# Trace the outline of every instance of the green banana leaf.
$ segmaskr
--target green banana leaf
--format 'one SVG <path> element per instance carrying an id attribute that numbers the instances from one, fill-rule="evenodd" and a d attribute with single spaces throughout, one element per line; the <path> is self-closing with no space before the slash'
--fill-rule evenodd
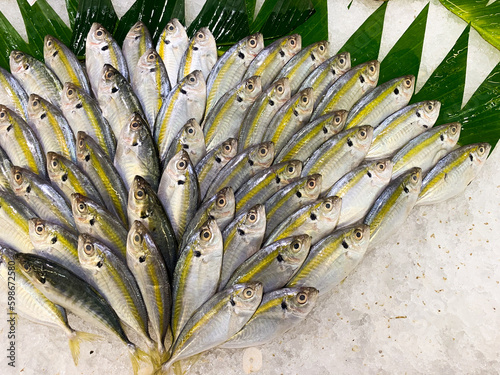
<path id="1" fill-rule="evenodd" d="M 65 0 L 66 2 L 66 8 L 67 10 L 70 23 L 70 26 L 73 31 L 74 28 L 75 20 L 78 8 L 78 5 L 79 1 L 77 0 Z"/>
<path id="2" fill-rule="evenodd" d="M 483 38 L 498 49 L 500 49 L 500 1 L 495 1 L 488 6 L 489 0 L 440 0 L 441 4 L 475 28 Z"/>
<path id="3" fill-rule="evenodd" d="M 0 66 L 8 70 L 9 70 L 9 55 L 12 50 L 20 50 L 32 54 L 31 48 L 24 40 L 3 14 L 0 11 Z"/>

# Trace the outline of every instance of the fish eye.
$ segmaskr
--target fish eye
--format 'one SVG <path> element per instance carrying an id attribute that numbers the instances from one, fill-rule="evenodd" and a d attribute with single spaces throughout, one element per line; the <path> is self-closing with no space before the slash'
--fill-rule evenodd
<path id="1" fill-rule="evenodd" d="M 18 172 L 14 174 L 14 179 L 18 182 L 20 182 L 22 179 L 22 174 Z"/>
<path id="2" fill-rule="evenodd" d="M 263 147 L 259 150 L 259 153 L 263 156 L 267 155 L 267 148 Z"/>
<path id="3" fill-rule="evenodd" d="M 294 39 L 291 39 L 290 42 L 291 45 L 294 46 L 295 46 L 296 43 Z"/>
<path id="4" fill-rule="evenodd" d="M 74 95 L 73 94 L 73 90 L 72 89 L 68 89 L 70 90 L 67 90 L 67 94 L 70 96 Z"/>
<path id="5" fill-rule="evenodd" d="M 249 42 L 250 46 L 254 47 L 256 44 L 256 43 L 255 39 L 251 38 Z"/>
<path id="6" fill-rule="evenodd" d="M 38 104 L 38 100 L 34 100 L 32 103 L 33 108 L 34 107 L 38 106 L 39 102 Z"/>
<path id="7" fill-rule="evenodd" d="M 224 147 L 225 151 L 229 152 L 230 150 L 231 152 L 232 147 L 229 145 L 227 145 Z"/>
<path id="8" fill-rule="evenodd" d="M 146 194 L 145 193 L 143 189 L 138 189 L 135 193 L 135 198 L 140 200 L 144 198 Z"/>
<path id="9" fill-rule="evenodd" d="M 174 27 L 171 23 L 168 27 L 168 30 L 173 31 L 174 29 Z"/>
<path id="10" fill-rule="evenodd" d="M 78 209 L 80 212 L 84 212 L 84 211 L 86 207 L 87 206 L 83 203 L 79 203 L 78 205 Z"/>
<path id="11" fill-rule="evenodd" d="M 342 58 L 340 58 L 339 61 L 340 64 L 344 64 L 345 60 Z"/>
<path id="12" fill-rule="evenodd" d="M 201 32 L 197 34 L 198 39 L 203 39 L 204 38 L 204 34 Z"/>
<path id="13" fill-rule="evenodd" d="M 226 205 L 226 201 L 225 198 L 221 197 L 217 200 L 217 203 L 219 207 L 224 207 Z"/>
<path id="14" fill-rule="evenodd" d="M 316 184 L 314 180 L 310 180 L 308 183 L 308 185 L 310 188 L 314 188 L 316 185 Z"/>
<path id="15" fill-rule="evenodd" d="M 363 139 L 365 138 L 367 134 L 366 131 L 362 130 L 360 130 L 359 133 L 360 137 Z"/>
<path id="16" fill-rule="evenodd" d="M 295 250 L 299 250 L 300 248 L 300 243 L 298 241 L 294 241 L 292 244 L 292 249 Z"/>
<path id="17" fill-rule="evenodd" d="M 381 171 L 385 170 L 385 166 L 386 168 L 385 164 L 380 162 L 381 163 L 377 163 L 377 166 L 380 171 Z"/>
<path id="18" fill-rule="evenodd" d="M 28 262 L 23 262 L 22 265 L 23 269 L 27 272 L 29 273 L 31 271 L 31 267 Z"/>
<path id="19" fill-rule="evenodd" d="M 433 108 L 433 105 L 431 104 L 430 103 L 427 107 L 427 108 L 430 112 Z"/>
<path id="20" fill-rule="evenodd" d="M 336 116 L 334 120 L 335 123 L 338 124 L 341 122 L 341 118 L 340 116 Z"/>
<path id="21" fill-rule="evenodd" d="M 452 126 L 451 129 L 452 134 L 455 134 L 457 131 L 457 127 L 456 126 Z"/>
<path id="22" fill-rule="evenodd" d="M 324 51 L 324 49 L 325 49 L 323 45 L 320 45 L 319 48 L 320 51 Z"/>
<path id="23" fill-rule="evenodd" d="M 330 210 L 332 208 L 332 204 L 329 202 L 328 202 L 325 204 L 325 208 L 328 210 Z"/>
<path id="24" fill-rule="evenodd" d="M 201 238 L 206 241 L 210 240 L 212 236 L 212 235 L 209 229 L 204 229 L 201 233 Z"/>
<path id="25" fill-rule="evenodd" d="M 92 256 L 94 253 L 94 246 L 90 243 L 86 243 L 84 247 L 84 251 L 86 255 Z"/>
<path id="26" fill-rule="evenodd" d="M 412 86 L 411 85 L 411 80 L 410 79 L 406 79 L 405 81 L 405 85 L 408 87 Z"/>
<path id="27" fill-rule="evenodd" d="M 289 166 L 288 168 L 288 172 L 291 173 L 292 173 L 296 170 L 295 169 L 293 166 Z"/>
<path id="28" fill-rule="evenodd" d="M 131 124 L 131 128 L 135 130 L 141 127 L 141 124 L 137 121 L 133 121 Z"/>
<path id="29" fill-rule="evenodd" d="M 306 293 L 302 292 L 301 292 L 297 294 L 297 302 L 300 304 L 305 304 L 307 302 L 308 298 Z"/>
<path id="30" fill-rule="evenodd" d="M 192 75 L 189 79 L 190 82 L 195 82 L 195 79 Z"/>
<path id="31" fill-rule="evenodd" d="M 248 84 L 247 88 L 250 90 L 253 90 L 254 86 L 252 84 Z"/>
<path id="32" fill-rule="evenodd" d="M 177 164 L 177 168 L 180 170 L 185 170 L 187 166 L 187 165 L 186 161 L 182 160 L 180 160 Z"/>
<path id="33" fill-rule="evenodd" d="M 0 118 L 4 118 L 5 116 L 5 112 L 3 111 L 1 112 L 0 113 Z"/>
<path id="34" fill-rule="evenodd" d="M 361 239 L 363 238 L 363 233 L 362 231 L 358 229 L 358 230 L 355 231 L 355 235 L 356 239 L 360 240 Z"/>
<path id="35" fill-rule="evenodd" d="M 251 288 L 245 288 L 244 292 L 243 290 L 243 296 L 244 294 L 245 298 L 249 299 L 249 298 L 253 297 L 254 293 L 253 289 Z"/>
<path id="36" fill-rule="evenodd" d="M 47 42 L 47 46 L 50 47 L 52 46 L 52 41 L 49 39 Z"/>
<path id="37" fill-rule="evenodd" d="M 277 88 L 277 91 L 280 93 L 282 93 L 284 89 L 283 90 L 283 86 L 279 85 Z"/>
<path id="38" fill-rule="evenodd" d="M 189 127 L 188 130 L 188 134 L 194 134 L 194 129 L 191 127 Z"/>
<path id="39" fill-rule="evenodd" d="M 155 60 L 155 55 L 154 53 L 150 53 L 148 56 L 148 60 L 153 61 Z"/>
<path id="40" fill-rule="evenodd" d="M 415 173 L 412 177 L 412 179 L 415 183 L 418 179 L 418 178 L 416 174 Z"/>
<path id="41" fill-rule="evenodd" d="M 39 234 L 43 233 L 44 229 L 44 225 L 40 224 L 36 226 L 35 231 Z"/>
<path id="42" fill-rule="evenodd" d="M 372 71 L 372 74 L 375 70 L 375 68 L 372 64 L 369 69 L 371 73 Z"/>
<path id="43" fill-rule="evenodd" d="M 302 101 L 303 103 L 307 103 L 308 102 L 308 98 L 309 97 L 306 96 L 302 97 Z"/>
<path id="44" fill-rule="evenodd" d="M 135 234 L 133 239 L 135 244 L 140 244 L 140 243 L 142 239 L 140 234 Z"/>
<path id="45" fill-rule="evenodd" d="M 478 151 L 479 155 L 481 155 L 485 152 L 485 148 L 481 146 L 482 147 L 479 147 Z"/>
<path id="46" fill-rule="evenodd" d="M 254 213 L 250 213 L 250 215 L 248 217 L 249 221 L 253 223 L 254 222 L 256 221 L 257 217 L 258 216 Z"/>
<path id="47" fill-rule="evenodd" d="M 109 79 L 113 78 L 114 74 L 112 71 L 108 71 L 106 74 L 106 78 Z"/>

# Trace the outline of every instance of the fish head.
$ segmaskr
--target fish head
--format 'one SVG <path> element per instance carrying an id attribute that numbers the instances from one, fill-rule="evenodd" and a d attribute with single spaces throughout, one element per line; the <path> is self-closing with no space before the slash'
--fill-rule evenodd
<path id="1" fill-rule="evenodd" d="M 401 179 L 401 185 L 403 189 L 406 194 L 419 194 L 421 189 L 422 181 L 422 172 L 421 168 L 414 167 L 400 177 Z"/>
<path id="2" fill-rule="evenodd" d="M 396 100 L 404 105 L 408 103 L 414 91 L 415 81 L 415 77 L 412 75 L 408 75 L 401 78 L 397 86 L 394 90 L 394 94 L 396 95 Z"/>
<path id="3" fill-rule="evenodd" d="M 28 222 L 30 240 L 35 248 L 45 248 L 57 242 L 58 238 L 56 233 L 54 232 L 51 224 L 44 220 L 39 218 L 31 218 Z"/>
<path id="4" fill-rule="evenodd" d="M 81 194 L 77 193 L 73 193 L 71 196 L 71 202 L 72 210 L 75 222 L 93 225 L 93 221 L 95 220 L 95 209 L 93 206 L 93 202 L 88 198 Z"/>
<path id="5" fill-rule="evenodd" d="M 314 66 L 317 67 L 327 59 L 329 55 L 328 51 L 329 43 L 328 41 L 321 41 L 316 43 L 316 45 L 312 48 L 311 52 L 311 56 L 315 57 L 314 58 Z"/>
<path id="6" fill-rule="evenodd" d="M 452 149 L 457 143 L 461 132 L 461 124 L 457 122 L 454 123 L 450 123 L 445 129 L 444 134 L 443 133 L 444 138 L 444 140 L 442 136 L 441 140 L 446 144 L 448 149 Z"/>
<path id="7" fill-rule="evenodd" d="M 248 37 L 246 42 L 243 46 L 243 50 L 248 62 L 246 65 L 247 67 L 250 63 L 264 47 L 264 39 L 262 33 L 255 33 Z"/>
<path id="8" fill-rule="evenodd" d="M 481 167 L 486 161 L 488 157 L 489 153 L 491 149 L 491 145 L 488 143 L 479 143 L 471 150 L 469 154 L 469 158 L 476 166 Z"/>
<path id="9" fill-rule="evenodd" d="M 392 176 L 392 172 L 394 163 L 388 158 L 380 160 L 372 162 L 368 167 L 367 175 L 370 179 L 371 186 L 379 187 L 387 185 L 390 181 Z"/>
<path id="10" fill-rule="evenodd" d="M 269 167 L 272 163 L 275 153 L 275 147 L 273 142 L 269 141 L 268 142 L 264 142 L 258 145 L 253 148 L 249 155 L 249 163 L 250 161 L 254 164 L 251 165 L 256 165 L 265 168 Z"/>
<path id="11" fill-rule="evenodd" d="M 284 260 L 288 264 L 293 264 L 302 263 L 308 255 L 311 245 L 312 241 L 312 237 L 307 234 L 302 234 L 290 237 L 286 239 L 282 240 L 284 246 L 279 251 L 282 261 Z"/>
<path id="12" fill-rule="evenodd" d="M 204 138 L 203 131 L 201 127 L 196 119 L 192 118 L 187 121 L 187 122 L 182 129 L 180 139 L 180 144 L 196 144 L 200 142 L 204 142 Z"/>
<path id="13" fill-rule="evenodd" d="M 432 100 L 422 102 L 416 107 L 415 112 L 416 110 L 416 115 L 419 119 L 418 124 L 426 129 L 431 128 L 436 122 L 440 112 L 441 105 L 440 101 Z"/>
<path id="14" fill-rule="evenodd" d="M 170 44 L 176 40 L 181 40 L 187 38 L 186 31 L 184 27 L 177 18 L 172 18 L 167 24 L 164 29 L 160 38 L 166 45 Z"/>
<path id="15" fill-rule="evenodd" d="M 82 267 L 86 269 L 99 270 L 104 264 L 105 258 L 99 250 L 96 240 L 91 236 L 87 234 L 81 233 L 78 238 L 78 254 L 79 262 Z"/>
<path id="16" fill-rule="evenodd" d="M 253 102 L 260 94 L 262 90 L 262 87 L 261 80 L 260 76 L 253 76 L 249 78 L 244 82 L 241 92 L 241 96 L 248 101 Z"/>
<path id="17" fill-rule="evenodd" d="M 252 315 L 253 313 L 261 303 L 263 292 L 263 285 L 259 282 L 252 283 L 236 284 L 231 287 L 230 304 L 229 308 L 233 309 L 237 315 L 242 315 Z"/>
<path id="18" fill-rule="evenodd" d="M 5 280 L 7 280 L 9 271 L 11 271 L 11 267 L 15 264 L 15 256 L 17 253 L 15 250 L 11 249 L 0 244 L 0 277 Z"/>
<path id="19" fill-rule="evenodd" d="M 141 69 L 148 70 L 153 69 L 157 67 L 159 63 L 159 59 L 160 57 L 156 50 L 154 48 L 150 48 L 140 57 L 138 63 L 138 67 L 143 68 Z"/>
<path id="20" fill-rule="evenodd" d="M 66 82 L 63 87 L 61 95 L 61 105 L 70 110 L 82 108 L 82 102 L 83 96 L 80 88 L 76 85 L 70 82 Z"/>
<path id="21" fill-rule="evenodd" d="M 363 152 L 367 153 L 372 141 L 373 137 L 373 127 L 366 125 L 358 127 L 353 131 L 352 136 L 349 137 L 348 140 L 351 140 L 354 148 Z"/>
<path id="22" fill-rule="evenodd" d="M 344 110 L 338 110 L 325 115 L 326 121 L 324 122 L 323 133 L 326 134 L 334 135 L 340 132 L 344 128 L 348 113 L 348 111 Z"/>
<path id="23" fill-rule="evenodd" d="M 219 158 L 220 158 L 226 161 L 226 163 L 234 157 L 237 153 L 237 149 L 238 143 L 236 139 L 234 138 L 229 138 L 221 144 L 220 151 L 220 153 L 218 153 Z"/>
<path id="24" fill-rule="evenodd" d="M 136 43 L 140 43 L 140 38 L 146 34 L 147 33 L 149 33 L 146 26 L 142 21 L 139 21 L 134 24 L 126 35 L 124 43 L 127 42 L 130 44 Z"/>
<path id="25" fill-rule="evenodd" d="M 315 211 L 316 216 L 322 220 L 332 223 L 337 223 L 339 219 L 342 205 L 342 198 L 335 196 L 330 196 L 323 199 Z"/>
<path id="26" fill-rule="evenodd" d="M 238 227 L 246 234 L 250 232 L 255 233 L 261 233 L 265 228 L 266 224 L 266 220 L 265 205 L 261 204 L 257 204 L 248 210 L 241 225 Z"/>
<path id="27" fill-rule="evenodd" d="M 220 219 L 234 216 L 235 208 L 235 199 L 234 192 L 232 187 L 225 187 L 217 192 L 215 198 L 213 208 L 209 211 L 211 211 L 211 216 L 216 219 Z"/>
<path id="28" fill-rule="evenodd" d="M 109 64 L 104 64 L 102 71 L 101 77 L 99 83 L 99 91 L 110 95 L 118 92 L 121 84 L 124 83 L 125 79 L 120 73 L 119 71 Z"/>
<path id="29" fill-rule="evenodd" d="M 23 74 L 31 69 L 31 65 L 30 56 L 18 50 L 13 50 L 10 54 L 9 61 L 10 69 L 13 74 Z"/>
<path id="30" fill-rule="evenodd" d="M 301 36 L 298 34 L 294 34 L 284 38 L 282 42 L 282 49 L 289 60 L 292 57 L 300 51 L 302 47 L 301 40 Z"/>
<path id="31" fill-rule="evenodd" d="M 189 178 L 189 173 L 193 168 L 190 158 L 187 152 L 182 148 L 168 163 L 164 173 L 167 173 L 172 184 L 176 184 L 180 185 L 186 183 Z"/>
<path id="32" fill-rule="evenodd" d="M 304 181 L 300 184 L 296 194 L 299 198 L 303 197 L 307 199 L 309 198 L 316 199 L 321 192 L 322 179 L 322 175 L 318 174 L 314 174 L 306 177 Z"/>
<path id="33" fill-rule="evenodd" d="M 47 154 L 47 169 L 51 180 L 60 178 L 64 178 L 61 176 L 66 175 L 67 169 L 65 165 L 62 160 L 64 157 L 54 152 L 49 151 Z M 65 178 L 67 179 L 67 175 Z"/>
<path id="34" fill-rule="evenodd" d="M 46 115 L 46 103 L 44 99 L 39 96 L 35 94 L 31 94 L 29 97 L 28 102 L 28 115 L 30 119 L 40 118 L 41 116 L 42 120 Z M 34 122 L 36 124 L 37 122 L 38 121 Z"/>
<path id="35" fill-rule="evenodd" d="M 10 184 L 13 191 L 17 196 L 28 194 L 31 192 L 31 179 L 29 175 L 31 173 L 27 169 L 17 166 L 12 166 L 10 170 Z"/>
<path id="36" fill-rule="evenodd" d="M 99 47 L 103 45 L 108 44 L 108 42 L 111 38 L 111 36 L 107 29 L 103 27 L 100 23 L 94 22 L 91 27 L 88 34 L 87 33 L 86 46 L 89 48 L 97 49 Z"/>
<path id="37" fill-rule="evenodd" d="M 290 82 L 288 77 L 283 77 L 278 80 L 270 87 L 269 96 L 269 100 L 274 102 L 278 104 L 283 104 L 291 98 L 291 89 Z"/>
<path id="38" fill-rule="evenodd" d="M 365 253 L 367 249 L 369 244 L 370 234 L 370 226 L 365 224 L 359 224 L 346 229 L 344 233 L 342 245 L 346 250 L 347 256 L 349 256 L 349 253 L 361 255 Z"/>
<path id="39" fill-rule="evenodd" d="M 134 212 L 137 216 L 141 217 L 145 215 L 149 209 L 151 194 L 154 194 L 149 184 L 143 177 L 139 176 L 135 176 L 129 191 L 128 202 L 128 209 L 130 212 Z"/>
<path id="40" fill-rule="evenodd" d="M 195 48 L 197 47 L 201 49 L 212 49 L 214 48 L 216 44 L 215 39 L 208 27 L 203 27 L 198 30 L 193 38 Z"/>
<path id="41" fill-rule="evenodd" d="M 44 46 L 43 50 L 44 54 L 44 58 L 46 61 L 52 59 L 56 58 L 56 56 L 60 53 L 62 49 L 60 41 L 54 37 L 50 35 L 46 35 L 44 39 Z"/>
<path id="42" fill-rule="evenodd" d="M 302 162 L 299 160 L 289 160 L 291 161 L 284 162 L 281 168 L 278 169 L 277 174 L 277 180 L 279 180 L 279 183 L 288 184 L 299 178 L 302 172 Z"/>
<path id="43" fill-rule="evenodd" d="M 285 295 L 281 304 L 282 308 L 288 313 L 293 315 L 297 317 L 305 318 L 310 312 L 315 305 L 318 295 L 318 290 L 312 287 L 301 287 L 297 288 L 293 288 L 290 293 L 288 293 Z"/>
<path id="44" fill-rule="evenodd" d="M 341 75 L 348 71 L 351 67 L 351 62 L 350 53 L 348 52 L 344 52 L 335 56 L 335 57 L 331 62 L 330 66 L 331 66 L 332 73 L 335 75 Z"/>
<path id="45" fill-rule="evenodd" d="M 10 109 L 5 106 L 0 104 L 0 131 L 5 132 L 6 132 L 10 131 L 12 123 L 13 117 L 13 113 Z"/>
<path id="46" fill-rule="evenodd" d="M 132 147 L 136 146 L 141 145 L 148 136 L 149 127 L 144 120 L 140 114 L 137 112 L 130 116 L 129 120 L 128 125 L 123 127 L 120 133 L 120 138 L 125 141 L 125 143 Z"/>
<path id="47" fill-rule="evenodd" d="M 46 288 L 50 288 L 51 282 L 51 271 L 44 258 L 32 254 L 24 253 L 18 253 L 14 255 L 15 262 L 18 268 L 35 286 L 37 288 L 43 290 Z"/>
<path id="48" fill-rule="evenodd" d="M 196 93 L 206 95 L 206 85 L 205 80 L 201 71 L 202 70 L 195 70 L 187 75 L 187 76 L 183 78 L 179 85 L 183 89 L 189 93 Z"/>
<path id="49" fill-rule="evenodd" d="M 380 64 L 377 60 L 373 60 L 364 64 L 360 70 L 358 74 L 359 74 L 359 79 L 361 83 L 363 92 L 366 93 L 372 89 L 377 85 L 379 77 L 380 69 Z"/>
<path id="50" fill-rule="evenodd" d="M 310 116 L 313 110 L 314 106 L 313 89 L 309 87 L 301 91 L 297 95 L 297 99 L 295 107 L 295 111 L 298 112 L 299 116 L 305 117 Z"/>
<path id="51" fill-rule="evenodd" d="M 131 226 L 127 238 L 127 257 L 131 257 L 137 263 L 144 263 L 147 257 L 151 256 L 150 248 L 152 241 L 150 233 L 141 221 L 136 220 Z"/>

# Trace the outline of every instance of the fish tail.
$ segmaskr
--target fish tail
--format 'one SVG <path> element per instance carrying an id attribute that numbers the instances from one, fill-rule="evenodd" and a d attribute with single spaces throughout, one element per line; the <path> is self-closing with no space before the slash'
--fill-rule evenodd
<path id="1" fill-rule="evenodd" d="M 92 341 L 101 338 L 101 336 L 85 332 L 77 331 L 73 331 L 69 339 L 69 345 L 75 366 L 79 365 L 78 364 L 80 352 L 80 343 L 83 341 Z"/>
<path id="2" fill-rule="evenodd" d="M 151 362 L 150 359 L 151 359 L 149 355 L 131 343 L 130 343 L 128 344 L 127 344 L 129 351 L 132 368 L 135 375 L 137 375 L 139 370 L 139 362 Z"/>

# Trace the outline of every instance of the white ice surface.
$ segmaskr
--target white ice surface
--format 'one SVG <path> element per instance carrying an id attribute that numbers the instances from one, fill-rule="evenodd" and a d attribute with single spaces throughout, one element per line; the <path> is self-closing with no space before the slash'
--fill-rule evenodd
<path id="1" fill-rule="evenodd" d="M 370 253 L 350 277 L 328 297 L 320 301 L 305 323 L 261 348 L 263 365 L 259 374 L 440 374 L 500 374 L 500 261 L 499 241 L 500 237 L 500 150 L 496 147 L 478 178 L 472 182 L 464 194 L 442 204 L 416 208 L 394 238 Z M 1 300 L 0 336 L 0 374 L 132 374 L 127 352 L 119 341 L 107 335 L 102 341 L 82 344 L 80 364 L 77 368 L 73 365 L 64 333 L 59 330 L 32 323 L 22 317 L 17 324 L 16 369 L 8 368 L 5 354 L 7 350 L 5 299 L 4 295 Z M 437 0 L 433 0 L 430 7 L 427 34 L 423 49 L 423 63 L 420 70 L 419 87 L 425 81 L 447 53 L 465 26 L 464 22 L 445 10 Z M 330 39 L 333 51 L 337 50 L 380 3 L 371 0 L 354 1 L 349 12 L 347 8 L 348 0 L 330 0 L 329 5 Z M 384 57 L 427 1 L 390 0 L 388 6 L 380 57 Z M 470 41 L 466 100 L 500 59 L 500 54 L 473 32 Z M 215 349 L 202 356 L 189 373 L 196 374 L 242 374 L 243 350 Z M 0 10 L 23 32 L 15 0 L 0 0 Z M 187 19 L 192 21 L 203 2 L 198 0 L 187 6 Z M 74 327 L 95 332 L 89 325 L 71 316 Z M 115 2 L 118 13 L 122 15 L 133 1 Z M 64 0 L 50 0 L 50 4 L 59 4 L 59 9 L 64 9 Z"/>

